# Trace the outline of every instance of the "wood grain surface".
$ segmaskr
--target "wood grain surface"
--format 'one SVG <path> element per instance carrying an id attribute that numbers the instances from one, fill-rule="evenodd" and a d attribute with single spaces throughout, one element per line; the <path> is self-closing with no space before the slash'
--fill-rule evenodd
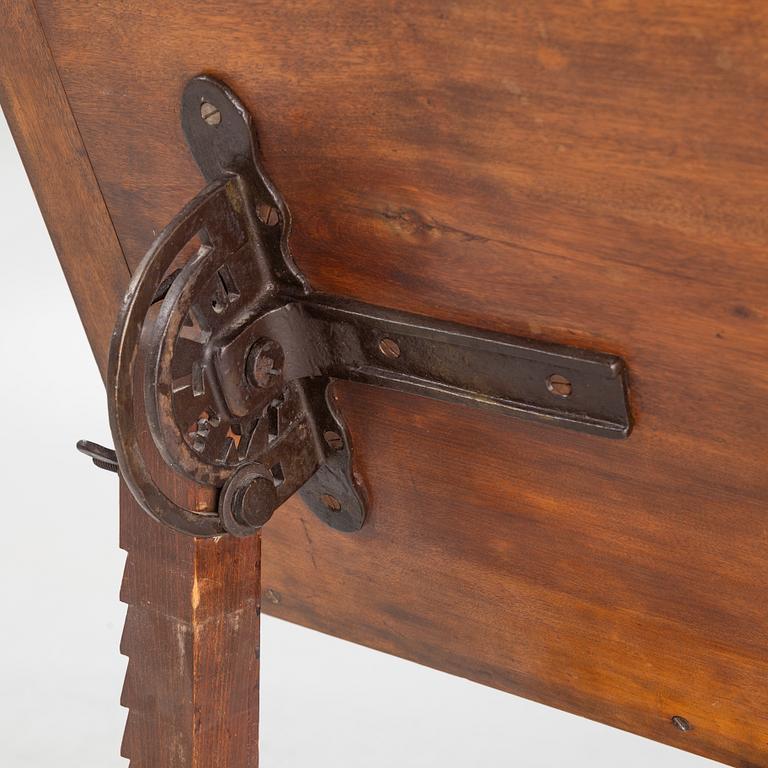
<path id="1" fill-rule="evenodd" d="M 294 501 L 278 512 L 265 531 L 263 581 L 274 614 L 745 768 L 768 765 L 768 531 L 766 524 L 768 428 L 761 412 L 768 395 L 768 177 L 768 5 L 747 0 L 595 0 L 591 2 L 291 2 L 163 3 L 38 0 L 38 9 L 75 118 L 128 263 L 135 266 L 156 233 L 202 185 L 179 128 L 179 95 L 187 78 L 204 71 L 228 81 L 255 115 L 267 168 L 293 211 L 295 258 L 316 288 L 440 318 L 623 355 L 629 364 L 636 431 L 624 444 L 527 424 L 357 385 L 337 387 L 372 501 L 369 523 L 358 535 L 334 534 Z M 683 734 L 670 721 L 675 714 L 689 719 L 693 729 Z"/>
<path id="2" fill-rule="evenodd" d="M 260 536 L 251 537 L 245 542 L 227 538 L 219 541 L 194 539 L 177 533 L 150 520 L 123 485 L 121 492 L 121 546 L 128 552 L 120 599 L 129 605 L 120 649 L 129 659 L 121 702 L 129 710 L 121 751 L 133 768 L 258 768 Z"/>

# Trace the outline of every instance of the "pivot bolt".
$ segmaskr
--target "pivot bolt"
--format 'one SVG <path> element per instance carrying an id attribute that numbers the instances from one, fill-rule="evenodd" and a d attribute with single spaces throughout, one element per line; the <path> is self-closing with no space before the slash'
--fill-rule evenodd
<path id="1" fill-rule="evenodd" d="M 282 371 L 284 359 L 283 351 L 278 343 L 269 339 L 259 339 L 251 348 L 246 359 L 246 377 L 251 384 L 259 388 L 266 388 L 275 383 Z"/>
<path id="2" fill-rule="evenodd" d="M 235 496 L 233 508 L 233 514 L 238 522 L 256 529 L 261 528 L 271 517 L 273 513 L 274 486 L 271 480 L 265 477 L 255 477 L 249 485 L 239 491 Z"/>
<path id="3" fill-rule="evenodd" d="M 276 488 L 271 473 L 262 465 L 255 462 L 240 464 L 224 483 L 218 501 L 218 509 L 224 528 L 230 533 L 239 537 L 249 536 L 258 531 L 268 521 L 279 504 Z"/>

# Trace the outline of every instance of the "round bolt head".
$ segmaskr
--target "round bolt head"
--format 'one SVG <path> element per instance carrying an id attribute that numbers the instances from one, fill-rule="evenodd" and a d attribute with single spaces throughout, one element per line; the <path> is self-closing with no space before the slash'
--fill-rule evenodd
<path id="1" fill-rule="evenodd" d="M 218 509 L 223 526 L 229 533 L 239 537 L 249 536 L 257 532 L 268 521 L 279 504 L 276 490 L 271 473 L 264 467 L 256 462 L 239 465 L 226 481 L 219 495 Z"/>
<path id="2" fill-rule="evenodd" d="M 251 347 L 246 360 L 246 378 L 253 385 L 259 388 L 266 388 L 275 383 L 282 371 L 284 359 L 282 349 L 277 342 L 267 339 L 261 339 Z"/>
<path id="3" fill-rule="evenodd" d="M 265 477 L 257 477 L 236 495 L 233 512 L 236 519 L 242 523 L 253 528 L 261 528 L 271 517 L 274 511 L 273 507 L 275 491 L 273 482 Z"/>

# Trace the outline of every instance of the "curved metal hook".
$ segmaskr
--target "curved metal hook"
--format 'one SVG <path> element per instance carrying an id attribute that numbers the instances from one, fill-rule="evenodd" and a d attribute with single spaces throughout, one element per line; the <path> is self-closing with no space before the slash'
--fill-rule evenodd
<path id="1" fill-rule="evenodd" d="M 110 424 L 122 476 L 134 497 L 144 510 L 155 519 L 198 536 L 211 536 L 225 533 L 216 509 L 192 511 L 180 506 L 163 493 L 152 478 L 139 444 L 135 418 L 136 393 L 135 389 L 136 367 L 144 322 L 164 277 L 181 249 L 200 228 L 215 207 L 226 201 L 227 191 L 233 182 L 230 177 L 213 182 L 188 204 L 160 234 L 143 259 L 132 279 L 120 310 L 111 343 L 107 387 Z"/>
<path id="2" fill-rule="evenodd" d="M 199 76 L 188 83 L 182 99 L 182 122 L 189 145 L 209 185 L 173 219 L 154 241 L 130 283 L 113 333 L 108 380 L 110 422 L 121 473 L 136 500 L 150 516 L 172 527 L 197 536 L 213 536 L 228 532 L 239 536 L 251 534 L 265 523 L 276 507 L 320 472 L 327 482 L 322 489 L 310 481 L 304 498 L 319 516 L 338 530 L 357 530 L 364 520 L 364 503 L 351 478 L 351 462 L 345 429 L 326 394 L 330 379 L 278 374 L 267 385 L 251 382 L 248 367 L 256 345 L 253 340 L 223 361 L 221 354 L 248 326 L 293 299 L 310 296 L 310 287 L 293 262 L 288 245 L 291 213 L 256 159 L 257 143 L 248 112 L 228 88 L 208 76 Z M 155 482 L 139 444 L 137 405 L 140 401 L 152 439 L 165 463 L 204 488 L 218 492 L 218 503 L 202 509 L 186 509 L 167 496 Z M 170 272 L 179 253 L 198 234 L 203 244 L 181 269 Z M 142 341 L 143 330 L 152 305 L 162 300 L 147 343 Z M 341 449 L 333 449 L 323 438 L 324 433 L 345 435 Z M 140 356 L 144 372 L 143 399 L 136 385 Z M 335 511 L 321 500 L 330 498 L 344 506 Z M 209 294 L 217 285 L 224 295 L 211 301 Z M 277 350 L 282 358 L 279 341 L 261 339 Z M 197 326 L 198 339 L 189 336 L 189 325 Z M 330 485 L 335 496 L 323 492 Z"/>

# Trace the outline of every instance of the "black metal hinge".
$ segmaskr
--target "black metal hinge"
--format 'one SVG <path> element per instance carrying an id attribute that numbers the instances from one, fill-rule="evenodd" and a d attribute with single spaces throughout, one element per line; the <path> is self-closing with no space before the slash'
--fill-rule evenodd
<path id="1" fill-rule="evenodd" d="M 298 490 L 316 515 L 343 532 L 360 529 L 365 519 L 366 495 L 353 474 L 350 436 L 327 391 L 333 379 L 352 380 L 610 437 L 625 438 L 630 432 L 626 368 L 619 357 L 558 345 L 550 345 L 403 313 L 313 291 L 292 260 L 288 245 L 290 217 L 287 207 L 261 166 L 250 114 L 229 88 L 204 75 L 189 82 L 182 99 L 182 124 L 191 150 L 209 185 L 159 234 L 133 277 L 113 334 L 108 381 L 110 421 L 121 475 L 140 505 L 154 518 L 195 536 L 247 535 L 260 529 L 279 505 Z M 161 457 L 173 470 L 217 492 L 209 509 L 185 509 L 162 492 L 148 468 L 138 440 L 144 420 Z"/>

